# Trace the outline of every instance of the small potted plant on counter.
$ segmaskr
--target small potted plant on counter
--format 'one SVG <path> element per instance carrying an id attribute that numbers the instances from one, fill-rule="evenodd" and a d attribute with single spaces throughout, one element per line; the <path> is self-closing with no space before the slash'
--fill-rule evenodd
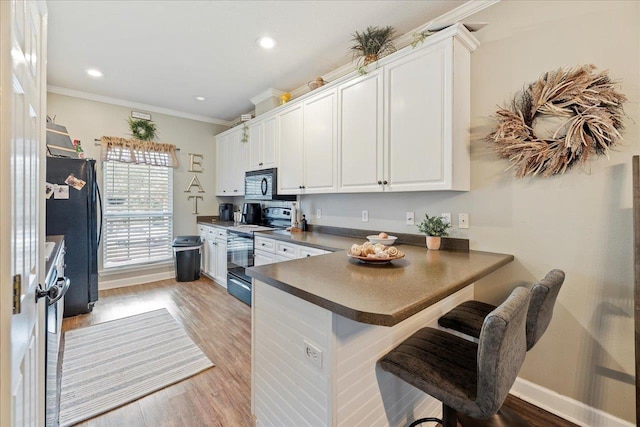
<path id="1" fill-rule="evenodd" d="M 426 234 L 426 244 L 428 249 L 433 250 L 439 250 L 441 243 L 441 237 L 448 236 L 447 229 L 452 226 L 441 217 L 437 216 L 430 216 L 425 213 L 425 218 L 418 226 L 419 232 Z"/>

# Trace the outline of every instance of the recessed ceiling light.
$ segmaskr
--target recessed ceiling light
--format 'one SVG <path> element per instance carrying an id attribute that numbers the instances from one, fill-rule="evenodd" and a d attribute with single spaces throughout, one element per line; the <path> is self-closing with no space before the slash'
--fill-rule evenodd
<path id="1" fill-rule="evenodd" d="M 201 96 L 196 96 L 195 99 L 199 101 L 205 101 L 205 98 Z"/>
<path id="2" fill-rule="evenodd" d="M 89 76 L 96 78 L 102 77 L 103 75 L 104 74 L 100 71 L 96 69 L 88 69 L 86 71 Z"/>
<path id="3" fill-rule="evenodd" d="M 276 42 L 273 38 L 267 37 L 262 37 L 258 39 L 257 38 L 256 42 L 259 46 L 265 49 L 271 49 L 275 47 L 277 43 Z"/>

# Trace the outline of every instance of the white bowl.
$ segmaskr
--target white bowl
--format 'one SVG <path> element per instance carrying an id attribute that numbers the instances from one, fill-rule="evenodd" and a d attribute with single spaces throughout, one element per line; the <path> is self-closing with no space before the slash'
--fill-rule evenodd
<path id="1" fill-rule="evenodd" d="M 367 238 L 371 243 L 376 244 L 378 243 L 389 246 L 393 245 L 395 241 L 398 238 L 395 236 L 390 236 L 390 235 L 385 239 L 381 238 L 380 239 L 378 235 L 369 235 L 371 236 L 367 236 Z"/>

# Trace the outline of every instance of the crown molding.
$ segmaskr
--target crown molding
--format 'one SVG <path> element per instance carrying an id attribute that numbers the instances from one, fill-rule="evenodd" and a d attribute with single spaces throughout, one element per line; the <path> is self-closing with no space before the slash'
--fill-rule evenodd
<path id="1" fill-rule="evenodd" d="M 250 100 L 254 105 L 258 105 L 260 103 L 273 97 L 278 97 L 286 92 L 277 89 L 271 88 L 270 88 L 265 91 L 251 98 Z"/>
<path id="2" fill-rule="evenodd" d="M 175 110 L 127 100 L 99 95 L 52 85 L 47 85 L 47 92 L 78 98 L 109 104 L 131 108 L 178 117 L 208 123 L 230 127 L 232 122 L 227 121 L 210 117 L 193 114 Z"/>
<path id="3" fill-rule="evenodd" d="M 473 15 L 478 12 L 500 2 L 500 0 L 473 0 L 466 3 L 400 36 L 393 41 L 398 51 L 399 50 L 409 45 L 413 39 L 413 34 L 432 29 L 439 29 L 446 25 L 451 25 L 457 23 L 466 18 Z M 355 71 L 354 65 L 350 62 L 322 76 L 325 81 L 331 82 Z M 478 41 L 471 35 L 467 35 L 460 40 L 472 51 L 478 46 Z M 306 84 L 291 91 L 292 99 L 302 96 L 310 91 Z"/>

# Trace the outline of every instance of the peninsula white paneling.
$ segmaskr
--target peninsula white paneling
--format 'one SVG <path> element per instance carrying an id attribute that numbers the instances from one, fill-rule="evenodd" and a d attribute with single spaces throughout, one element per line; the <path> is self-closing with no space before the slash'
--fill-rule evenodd
<path id="1" fill-rule="evenodd" d="M 336 348 L 334 381 L 335 387 L 335 425 L 342 426 L 366 425 L 371 426 L 404 426 L 416 418 L 438 415 L 441 409 L 440 402 L 378 367 L 377 361 L 402 341 L 422 327 L 436 325 L 438 317 L 454 306 L 473 297 L 473 286 L 471 285 L 450 296 L 441 302 L 424 310 L 392 327 L 375 326 L 360 323 L 334 314 L 334 331 Z"/>
<path id="2" fill-rule="evenodd" d="M 254 281 L 252 352 L 253 376 L 253 406 L 257 421 L 257 426 L 271 426 L 286 427 L 330 425 L 330 371 L 331 361 L 329 355 L 331 312 L 258 281 Z M 321 369 L 307 359 L 304 352 L 304 340 L 323 351 L 323 361 Z"/>
<path id="3" fill-rule="evenodd" d="M 254 280 L 253 306 L 252 399 L 253 412 L 257 419 L 257 426 L 295 427 L 299 426 L 328 427 L 379 426 L 403 426 L 414 419 L 427 416 L 439 416 L 441 411 L 440 402 L 379 368 L 377 362 L 385 354 L 421 327 L 436 325 L 438 317 L 456 305 L 473 297 L 474 289 L 471 285 L 392 327 L 378 326 L 356 322 L 331 312 L 259 281 Z M 304 340 L 322 350 L 322 367 L 315 366 L 304 354 Z"/>

